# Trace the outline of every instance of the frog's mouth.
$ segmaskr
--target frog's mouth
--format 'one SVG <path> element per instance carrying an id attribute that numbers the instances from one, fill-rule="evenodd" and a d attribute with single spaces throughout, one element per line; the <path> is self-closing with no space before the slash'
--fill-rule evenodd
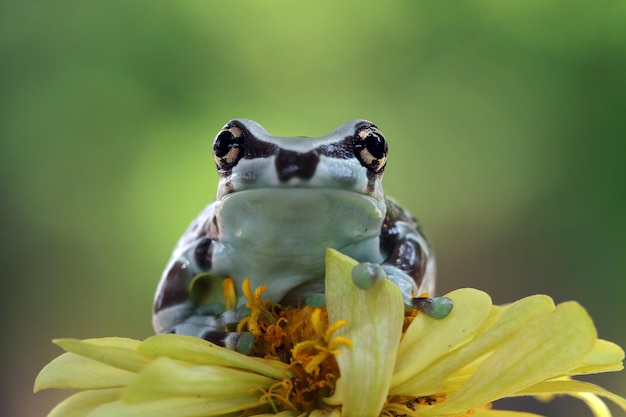
<path id="1" fill-rule="evenodd" d="M 310 153 L 303 153 L 296 157 L 282 158 L 288 161 L 281 163 L 280 157 L 285 151 L 279 155 L 265 158 L 242 159 L 236 169 L 221 173 L 216 198 L 220 200 L 228 195 L 257 190 L 267 190 L 274 189 L 281 192 L 290 192 L 295 189 L 301 189 L 313 194 L 328 190 L 370 196 L 384 202 L 384 196 L 381 183 L 382 173 L 372 174 L 354 158 L 347 160 L 342 158 L 339 164 L 336 159 L 324 155 L 316 156 L 319 160 L 316 164 L 309 164 L 301 159 Z"/>
<path id="2" fill-rule="evenodd" d="M 360 240 L 379 235 L 381 226 L 386 212 L 385 202 L 368 195 L 348 190 L 302 187 L 250 189 L 234 192 L 223 197 L 215 206 L 216 216 L 219 220 L 219 228 L 220 240 L 225 241 L 235 240 L 255 246 L 266 245 L 272 248 L 278 247 L 292 253 L 306 252 L 323 247 L 341 248 Z"/>

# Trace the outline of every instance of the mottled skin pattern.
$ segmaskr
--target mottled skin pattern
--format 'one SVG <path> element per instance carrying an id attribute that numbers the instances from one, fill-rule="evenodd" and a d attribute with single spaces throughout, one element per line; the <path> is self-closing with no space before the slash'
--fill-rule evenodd
<path id="1" fill-rule="evenodd" d="M 175 333 L 193 335 L 235 349 L 240 334 L 232 331 L 236 323 L 247 314 L 239 286 L 245 277 L 251 278 L 253 288 L 267 284 L 269 299 L 284 304 L 296 304 L 312 294 L 323 292 L 324 251 L 328 247 L 334 247 L 362 262 L 379 262 L 391 280 L 401 288 L 407 305 L 422 292 L 433 292 L 435 271 L 433 254 L 414 217 L 382 192 L 381 181 L 387 158 L 387 144 L 379 130 L 368 121 L 349 122 L 323 138 L 281 138 L 272 136 L 254 122 L 239 118 L 230 122 L 219 132 L 214 143 L 214 155 L 220 178 L 217 200 L 210 204 L 191 224 L 179 241 L 163 274 L 154 300 L 153 321 L 157 333 Z M 234 279 L 237 292 L 237 307 L 226 311 L 222 281 L 227 276 Z"/>

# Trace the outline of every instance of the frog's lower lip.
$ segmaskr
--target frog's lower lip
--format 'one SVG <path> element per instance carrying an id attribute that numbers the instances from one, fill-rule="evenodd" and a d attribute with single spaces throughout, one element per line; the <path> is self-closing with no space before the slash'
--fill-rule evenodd
<path id="1" fill-rule="evenodd" d="M 298 185 L 289 185 L 277 187 L 265 187 L 247 188 L 230 191 L 221 198 L 223 198 L 237 194 L 244 193 L 248 193 L 256 191 L 261 191 L 271 193 L 275 192 L 280 193 L 296 192 L 300 193 L 311 192 L 321 192 L 353 194 L 380 200 L 373 195 L 369 190 L 363 190 L 345 189 L 333 187 L 329 187 L 306 185 L 296 184 Z"/>
<path id="2" fill-rule="evenodd" d="M 288 190 L 299 189 L 322 190 L 333 190 L 343 192 L 351 192 L 359 194 L 365 194 L 358 190 L 346 188 L 324 186 L 320 186 L 307 184 L 289 184 L 291 185 L 271 186 L 243 187 L 239 189 L 234 190 L 230 193 L 235 193 L 258 190 Z"/>
<path id="3" fill-rule="evenodd" d="M 334 200 L 338 202 L 342 201 L 346 204 L 356 204 L 352 201 L 361 200 L 368 200 L 373 202 L 377 205 L 384 205 L 386 200 L 377 198 L 373 195 L 355 190 L 324 187 L 291 186 L 289 187 L 268 187 L 250 188 L 233 191 L 223 196 L 220 201 L 235 199 L 242 202 L 246 199 L 258 202 L 263 202 L 269 205 L 276 204 L 276 206 L 288 207 L 291 205 L 299 205 L 294 202 L 307 201 L 313 203 L 324 200 Z"/>

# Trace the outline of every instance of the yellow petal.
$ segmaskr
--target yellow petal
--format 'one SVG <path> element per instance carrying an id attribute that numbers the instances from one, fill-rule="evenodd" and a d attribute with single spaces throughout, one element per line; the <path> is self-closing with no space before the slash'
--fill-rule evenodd
<path id="1" fill-rule="evenodd" d="M 475 409 L 471 416 L 472 417 L 542 417 L 544 416 L 532 413 L 503 410 L 486 409 L 482 408 L 483 409 Z"/>
<path id="2" fill-rule="evenodd" d="M 113 367 L 100 362 L 71 353 L 64 353 L 47 364 L 39 373 L 35 381 L 34 388 L 34 392 L 49 388 L 68 389 L 95 389 L 121 387 L 128 384 L 137 375 L 128 371 Z"/>
<path id="3" fill-rule="evenodd" d="M 329 412 L 321 410 L 314 410 L 307 416 L 310 417 L 341 417 L 342 413 L 340 408 L 334 408 Z M 299 416 L 302 417 L 306 416 L 306 413 Z M 274 417 L 276 416 L 271 416 Z"/>
<path id="4" fill-rule="evenodd" d="M 172 397 L 209 397 L 213 398 L 238 397 L 247 397 L 256 392 L 256 396 L 260 397 L 260 390 L 269 388 L 277 380 L 253 373 L 219 366 L 203 365 L 197 366 L 187 365 L 167 358 L 162 357 L 153 361 L 142 370 L 138 376 L 124 391 L 122 399 L 129 402 L 147 401 Z"/>
<path id="5" fill-rule="evenodd" d="M 120 389 L 102 389 L 100 390 L 86 391 L 75 394 L 69 397 L 60 403 L 49 413 L 47 417 L 87 417 L 91 411 L 103 404 L 117 400 L 121 391 Z"/>
<path id="6" fill-rule="evenodd" d="M 416 375 L 425 370 L 430 374 L 428 368 L 439 358 L 456 348 L 459 343 L 466 339 L 484 323 L 491 311 L 491 299 L 485 292 L 469 288 L 454 291 L 446 295 L 453 300 L 454 306 L 449 316 L 441 320 L 435 320 L 424 314 L 419 314 L 413 321 L 405 333 L 399 348 L 392 384 L 392 394 L 415 391 L 415 384 L 419 385 Z"/>
<path id="7" fill-rule="evenodd" d="M 596 332 L 592 321 L 583 308 L 575 302 L 568 302 L 559 305 L 554 311 L 537 316 L 523 327 L 510 338 L 498 346 L 494 352 L 483 362 L 471 378 L 460 388 L 448 396 L 446 400 L 433 406 L 424 412 L 424 417 L 435 415 L 458 412 L 504 397 L 544 380 L 562 375 L 579 364 L 592 349 L 596 339 Z"/>
<path id="8" fill-rule="evenodd" d="M 532 413 L 507 410 L 501 410 L 484 407 L 479 407 L 467 410 L 460 414 L 454 414 L 454 417 L 525 417 L 545 417 L 545 416 Z M 415 413 L 410 415 L 414 417 L 425 415 L 423 412 L 431 407 L 427 405 L 415 405 Z M 439 417 L 453 417 L 449 414 L 434 414 Z"/>
<path id="9" fill-rule="evenodd" d="M 195 337 L 171 334 L 164 334 L 148 338 L 142 343 L 139 349 L 144 354 L 155 357 L 162 356 L 197 364 L 219 365 L 248 370 L 277 379 L 281 379 L 286 375 L 287 365 L 279 361 L 249 357 L 234 351 L 220 347 L 209 342 Z"/>
<path id="10" fill-rule="evenodd" d="M 384 404 L 391 381 L 391 375 L 394 367 L 395 355 L 400 340 L 404 315 L 404 307 L 400 290 L 390 280 L 381 280 L 368 290 L 362 290 L 353 283 L 351 273 L 357 262 L 338 252 L 328 249 L 326 259 L 326 291 L 327 309 L 330 323 L 347 319 L 348 325 L 338 330 L 337 335 L 349 338 L 353 344 L 352 348 L 341 346 L 341 353 L 336 356 L 343 382 L 348 381 L 341 389 L 343 406 L 342 415 L 359 417 L 378 416 Z"/>
<path id="11" fill-rule="evenodd" d="M 323 400 L 326 404 L 334 406 L 341 406 L 343 402 L 344 398 L 346 398 L 346 393 L 344 393 L 344 385 L 348 384 L 343 384 L 343 380 L 340 376 L 335 383 L 335 389 L 334 394 L 330 397 L 323 398 Z"/>
<path id="12" fill-rule="evenodd" d="M 105 404 L 97 408 L 87 416 L 90 417 L 201 417 L 222 416 L 222 415 L 259 406 L 260 402 L 258 399 L 242 402 L 241 399 L 209 399 L 187 398 L 173 398 L 163 400 L 138 403 L 128 403 L 121 401 L 117 401 Z"/>
<path id="13" fill-rule="evenodd" d="M 471 365 L 475 368 L 479 363 L 471 363 L 481 356 L 489 353 L 493 347 L 508 339 L 536 315 L 554 310 L 554 304 L 548 296 L 537 295 L 525 298 L 498 310 L 497 314 L 491 315 L 487 322 L 476 331 L 476 336 L 468 343 L 442 356 L 422 371 L 408 377 L 404 376 L 405 381 L 396 375 L 392 385 L 391 394 L 397 395 L 425 396 L 449 391 L 455 389 L 467 379 L 475 369 L 468 369 L 472 372 L 463 372 L 463 368 Z M 454 308 L 461 317 L 466 316 L 466 310 L 474 308 L 470 305 L 466 306 L 465 301 L 456 300 Z M 415 362 L 422 356 L 422 350 L 415 349 L 413 353 Z M 425 338 L 430 339 L 432 334 L 428 332 Z M 456 378 L 447 380 L 454 373 Z M 402 370 L 397 369 L 400 376 Z M 470 292 L 466 295 L 474 296 Z M 479 315 L 477 322 L 481 319 Z M 449 324 L 454 325 L 455 321 Z M 414 369 L 409 365 L 409 369 Z"/>
<path id="14" fill-rule="evenodd" d="M 570 375 L 591 374 L 596 373 L 618 371 L 622 370 L 624 367 L 622 362 L 624 358 L 624 351 L 617 345 L 606 340 L 598 339 L 593 349 L 584 359 L 582 364 L 568 373 Z"/>
<path id="15" fill-rule="evenodd" d="M 515 396 L 531 395 L 554 394 L 563 394 L 574 395 L 582 393 L 586 393 L 591 394 L 609 399 L 625 411 L 626 411 L 626 399 L 611 392 L 599 386 L 586 382 L 564 379 L 562 380 L 554 380 L 541 382 L 528 387 L 518 392 Z"/>
<path id="16" fill-rule="evenodd" d="M 597 396 L 593 394 L 585 393 L 576 393 L 574 394 L 569 394 L 572 396 L 581 399 L 590 409 L 595 417 L 613 417 L 609 409 L 605 403 Z"/>
<path id="17" fill-rule="evenodd" d="M 138 348 L 141 342 L 136 340 L 116 337 L 109 337 L 107 338 L 101 338 L 81 340 L 73 339 L 56 339 L 53 342 L 65 350 L 112 366 L 118 368 L 130 371 L 135 372 L 148 362 L 148 359 L 143 356 L 138 352 Z"/>
<path id="18" fill-rule="evenodd" d="M 291 411 L 280 411 L 282 412 L 274 413 L 253 414 L 253 417 L 306 417 L 307 415 L 306 413 L 302 413 Z M 325 414 L 324 417 L 331 417 L 331 415 Z M 310 416 L 313 414 L 309 415 Z"/>

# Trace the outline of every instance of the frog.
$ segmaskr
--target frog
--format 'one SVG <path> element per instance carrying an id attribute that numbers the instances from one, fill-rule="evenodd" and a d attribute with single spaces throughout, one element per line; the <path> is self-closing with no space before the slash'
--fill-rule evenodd
<path id="1" fill-rule="evenodd" d="M 153 326 L 157 334 L 171 333 L 195 336 L 224 347 L 246 353 L 251 349 L 251 333 L 236 331 L 236 324 L 249 314 L 241 288 L 247 277 L 252 288 L 265 286 L 264 298 L 283 306 L 297 305 L 310 297 L 324 293 L 325 255 L 327 248 L 333 248 L 367 266 L 375 266 L 400 289 L 405 306 L 426 311 L 431 299 L 418 295 L 433 293 L 436 273 L 434 253 L 416 218 L 383 192 L 382 181 L 388 158 L 388 142 L 377 126 L 368 120 L 349 120 L 327 135 L 319 137 L 284 137 L 270 135 L 260 124 L 240 117 L 227 122 L 215 137 L 212 148 L 218 179 L 216 198 L 193 220 L 176 245 L 159 282 L 153 303 Z M 231 302 L 224 301 L 224 281 L 231 280 L 236 294 Z"/>

